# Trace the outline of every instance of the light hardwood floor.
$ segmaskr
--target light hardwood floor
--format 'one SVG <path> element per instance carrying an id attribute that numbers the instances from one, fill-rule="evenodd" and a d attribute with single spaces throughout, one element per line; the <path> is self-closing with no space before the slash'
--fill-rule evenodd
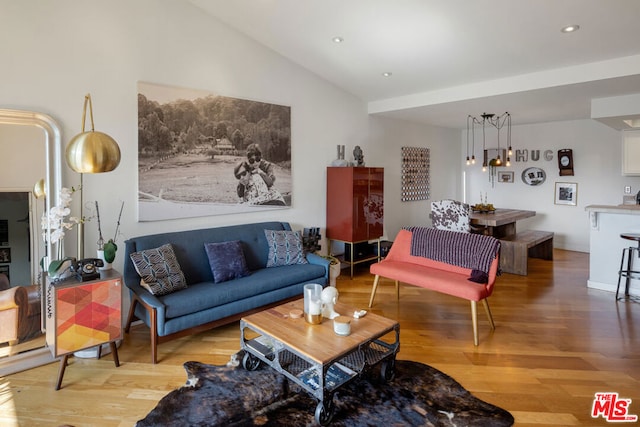
<path id="1" fill-rule="evenodd" d="M 401 286 L 400 302 L 396 301 L 392 281 L 381 281 L 372 312 L 399 320 L 401 325 L 401 348 L 398 358 L 421 361 L 447 373 L 478 397 L 509 410 L 515 417 L 517 426 L 537 426 L 610 425 L 603 419 L 590 417 L 595 392 L 618 392 L 621 398 L 632 399 L 629 412 L 640 416 L 640 303 L 615 302 L 614 294 L 587 289 L 589 254 L 554 250 L 554 262 L 530 259 L 528 277 L 505 274 L 500 276 L 490 303 L 497 329 L 491 332 L 483 310 L 479 310 L 480 346 L 473 347 L 469 302 L 406 285 Z M 148 330 L 142 325 L 134 327 L 119 350 L 121 366 L 115 369 L 110 354 L 100 360 L 71 358 L 60 391 L 54 391 L 58 363 L 0 378 L 0 426 L 53 426 L 67 424 L 77 426 L 130 426 L 147 414 L 166 393 L 185 384 L 186 378 L 181 364 L 190 360 L 223 365 L 239 347 L 238 322 L 229 326 L 159 345 L 160 364 L 149 364 L 150 356 Z M 360 268 L 352 281 L 346 273 L 338 279 L 340 300 L 360 308 L 367 308 L 373 280 L 366 268 Z"/>

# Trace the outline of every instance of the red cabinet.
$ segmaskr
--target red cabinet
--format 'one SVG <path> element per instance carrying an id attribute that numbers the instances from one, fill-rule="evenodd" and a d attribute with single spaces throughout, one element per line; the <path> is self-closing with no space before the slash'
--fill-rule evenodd
<path id="1" fill-rule="evenodd" d="M 329 239 L 354 242 L 377 239 L 383 235 L 384 201 L 384 169 L 371 167 L 327 167 L 327 193 L 326 234 Z"/>
<path id="2" fill-rule="evenodd" d="M 380 238 L 383 234 L 384 204 L 384 169 L 368 167 L 327 167 L 327 193 L 326 234 L 329 244 L 329 251 L 331 255 L 331 241 L 335 240 L 345 242 L 345 256 L 340 260 L 350 265 L 352 278 L 354 264 L 379 259 L 380 247 Z M 370 241 L 378 239 L 378 251 L 374 254 L 358 255 L 358 251 L 354 249 L 357 243 Z"/>

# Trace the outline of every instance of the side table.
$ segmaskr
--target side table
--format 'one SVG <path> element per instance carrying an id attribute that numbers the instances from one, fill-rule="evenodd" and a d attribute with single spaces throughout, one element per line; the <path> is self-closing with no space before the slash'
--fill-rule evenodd
<path id="1" fill-rule="evenodd" d="M 369 240 L 359 241 L 344 241 L 344 240 L 328 238 L 329 255 L 334 256 L 331 251 L 332 243 L 334 241 L 342 242 L 349 245 L 349 252 L 337 259 L 342 263 L 344 263 L 350 266 L 350 276 L 353 280 L 354 265 L 370 261 L 374 261 L 379 262 L 381 258 L 381 242 L 380 238 L 374 239 L 376 243 L 374 243 L 374 253 L 358 258 L 354 251 L 354 246 L 359 243 L 369 243 Z"/>
<path id="2" fill-rule="evenodd" d="M 58 377 L 55 390 L 60 389 L 69 356 L 77 351 L 109 343 L 115 366 L 119 366 L 116 341 L 123 338 L 122 317 L 122 276 L 115 270 L 100 271 L 100 278 L 85 282 L 79 281 L 75 277 L 60 281 L 46 280 L 46 342 L 54 357 L 62 357 L 60 364 Z"/>

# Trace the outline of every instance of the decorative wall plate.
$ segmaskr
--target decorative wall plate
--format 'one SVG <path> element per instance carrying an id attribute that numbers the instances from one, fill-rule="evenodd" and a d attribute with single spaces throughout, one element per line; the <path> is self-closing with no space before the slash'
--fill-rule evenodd
<path id="1" fill-rule="evenodd" d="M 544 170 L 540 168 L 536 167 L 529 167 L 523 171 L 521 177 L 523 182 L 528 185 L 534 186 L 541 185 L 546 179 L 546 174 Z"/>
<path id="2" fill-rule="evenodd" d="M 558 151 L 558 156 L 559 176 L 573 176 L 574 174 L 573 162 L 572 153 L 572 149 L 562 149 Z"/>

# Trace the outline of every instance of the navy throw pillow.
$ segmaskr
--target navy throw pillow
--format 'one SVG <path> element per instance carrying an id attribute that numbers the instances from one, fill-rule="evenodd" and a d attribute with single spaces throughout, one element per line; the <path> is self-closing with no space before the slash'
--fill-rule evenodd
<path id="1" fill-rule="evenodd" d="M 242 248 L 240 241 L 226 241 L 228 242 L 210 243 L 206 243 L 205 248 L 215 283 L 218 283 L 246 276 L 250 274 Z"/>

